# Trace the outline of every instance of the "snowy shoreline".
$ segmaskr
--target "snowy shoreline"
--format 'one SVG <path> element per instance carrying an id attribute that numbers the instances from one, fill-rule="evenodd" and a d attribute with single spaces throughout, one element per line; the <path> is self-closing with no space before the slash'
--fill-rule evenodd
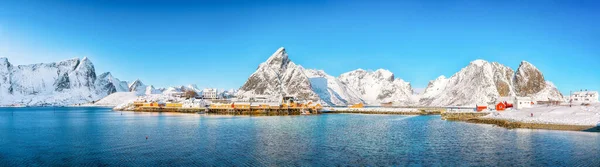
<path id="1" fill-rule="evenodd" d="M 447 112 L 442 114 L 442 119 L 454 121 L 460 121 L 472 123 L 487 124 L 491 124 L 496 125 L 510 129 L 516 128 L 533 129 L 563 130 L 578 131 L 585 131 L 600 132 L 600 102 L 586 106 L 579 105 L 575 106 L 546 106 L 540 105 L 529 108 L 518 110 L 508 110 L 501 112 Z"/>
<path id="2" fill-rule="evenodd" d="M 499 112 L 482 117 L 488 119 L 507 120 L 507 121 L 528 123 L 545 124 L 570 125 L 593 126 L 600 126 L 600 103 L 596 103 L 588 106 L 579 106 L 581 105 L 571 107 L 567 106 L 536 106 L 532 108 L 528 108 L 519 110 L 508 110 L 504 112 Z"/>

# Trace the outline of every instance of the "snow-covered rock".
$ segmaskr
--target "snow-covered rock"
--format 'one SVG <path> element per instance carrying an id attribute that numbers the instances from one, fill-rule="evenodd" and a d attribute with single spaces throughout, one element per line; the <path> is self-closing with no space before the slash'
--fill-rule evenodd
<path id="1" fill-rule="evenodd" d="M 0 102 L 3 98 L 3 96 L 7 96 L 12 94 L 13 93 L 12 80 L 11 82 L 12 74 L 12 66 L 10 62 L 9 63 L 7 58 L 0 58 Z"/>
<path id="2" fill-rule="evenodd" d="M 446 87 L 448 84 L 449 79 L 442 75 L 437 78 L 435 79 L 437 80 L 430 81 L 427 87 L 423 92 L 421 95 L 421 103 L 428 104 L 432 102 L 429 102 L 435 100 L 438 96 L 440 94 L 446 89 Z"/>
<path id="3" fill-rule="evenodd" d="M 178 93 L 182 93 L 186 90 L 181 89 L 183 88 L 183 86 L 181 87 L 170 87 L 166 88 L 163 92 L 162 90 L 162 94 L 167 95 L 172 95 Z"/>
<path id="4" fill-rule="evenodd" d="M 494 79 L 494 72 L 495 70 L 491 63 L 483 60 L 475 60 L 448 79 L 438 78 L 438 80 L 431 82 L 425 92 L 427 95 L 420 100 L 421 104 L 426 106 L 467 105 L 484 104 L 490 101 L 494 101 L 499 96 Z M 436 83 L 443 84 L 441 85 L 436 85 Z"/>
<path id="5" fill-rule="evenodd" d="M 128 92 L 128 88 L 127 83 L 126 81 L 121 81 L 118 79 L 112 76 L 110 72 L 106 72 L 98 76 L 96 84 L 96 87 L 99 88 L 106 90 L 106 92 L 112 93 L 117 92 Z"/>
<path id="6" fill-rule="evenodd" d="M 515 95 L 513 85 L 511 84 L 513 80 L 514 71 L 509 67 L 503 65 L 496 62 L 493 62 L 492 64 L 494 72 L 494 81 L 498 92 L 500 96 L 504 97 L 507 96 L 513 96 Z"/>
<path id="7" fill-rule="evenodd" d="M 237 92 L 237 90 L 235 89 L 231 89 L 227 90 L 219 91 L 218 93 L 221 98 L 234 98 L 236 96 Z"/>
<path id="8" fill-rule="evenodd" d="M 554 85 L 550 82 L 546 81 L 541 71 L 534 66 L 530 63 L 526 61 L 522 61 L 518 68 L 514 78 L 514 83 L 515 91 L 518 96 L 524 96 L 533 97 L 534 100 L 545 101 L 552 100 L 561 101 L 565 100 L 563 96 Z"/>
<path id="9" fill-rule="evenodd" d="M 37 64 L 13 66 L 6 58 L 0 58 L 0 105 L 12 105 L 14 104 L 36 106 L 43 105 L 66 105 L 91 102 L 101 98 L 116 91 L 116 86 L 109 83 L 120 82 L 109 74 L 103 75 L 99 78 L 96 75 L 95 69 L 93 64 L 89 59 L 84 57 L 83 59 L 76 58 L 53 63 L 41 63 Z"/>
<path id="10" fill-rule="evenodd" d="M 199 96 L 202 92 L 202 90 L 198 88 L 198 86 L 194 84 L 190 84 L 185 87 L 182 86 L 182 89 L 185 91 L 193 91 L 197 93 Z"/>
<path id="11" fill-rule="evenodd" d="M 290 60 L 286 51 L 282 46 L 265 62 L 261 63 L 256 71 L 251 75 L 243 86 L 238 91 L 237 96 L 241 98 L 252 97 L 259 95 L 262 95 L 270 97 L 274 99 L 279 99 L 283 96 L 294 96 L 300 99 L 316 101 L 319 100 L 318 95 L 313 92 L 311 88 L 311 84 L 309 79 L 306 75 L 302 66 L 297 65 Z"/>
<path id="12" fill-rule="evenodd" d="M 163 92 L 158 89 L 154 89 L 156 88 L 152 85 L 148 85 L 150 86 L 147 86 L 144 94 L 146 95 L 157 94 L 163 94 L 161 93 Z"/>
<path id="13" fill-rule="evenodd" d="M 448 79 L 442 77 L 430 82 L 420 100 L 421 105 L 430 106 L 474 106 L 477 104 L 487 104 L 492 103 L 501 97 L 512 96 L 522 96 L 531 97 L 536 101 L 545 101 L 549 99 L 560 100 L 563 98 L 559 91 L 550 83 L 545 81 L 541 72 L 534 66 L 527 62 L 522 62 L 516 74 L 508 67 L 498 63 L 490 63 L 484 60 L 475 60 Z"/>
<path id="14" fill-rule="evenodd" d="M 136 92 L 137 95 L 142 95 L 146 94 L 146 90 L 147 86 L 144 84 L 138 79 L 128 85 L 129 92 Z"/>
<path id="15" fill-rule="evenodd" d="M 317 70 L 305 69 L 301 66 L 291 62 L 284 48 L 280 48 L 265 62 L 260 64 L 256 72 L 253 73 L 236 94 L 240 98 L 254 97 L 258 95 L 268 97 L 272 99 L 279 99 L 283 96 L 295 96 L 302 99 L 317 101 L 329 106 L 340 105 L 346 105 L 358 103 L 365 103 L 369 105 L 378 105 L 381 103 L 393 102 L 396 104 L 411 104 L 415 101 L 412 97 L 413 93 L 410 83 L 394 77 L 394 74 L 387 70 L 366 71 L 361 69 L 346 73 L 337 78 L 329 75 L 321 70 Z"/>
<path id="16" fill-rule="evenodd" d="M 346 84 L 342 83 L 339 79 L 332 76 L 328 74 L 321 70 L 313 70 L 309 69 L 304 71 L 308 77 L 311 83 L 312 89 L 315 93 L 319 95 L 320 99 L 328 105 L 333 106 L 343 106 L 363 102 L 361 98 L 356 92 L 356 91 L 349 88 Z"/>
<path id="17" fill-rule="evenodd" d="M 552 82 L 546 80 L 544 88 L 538 92 L 534 93 L 528 97 L 532 97 L 532 100 L 535 101 L 565 101 L 565 97 L 560 92 Z"/>
<path id="18" fill-rule="evenodd" d="M 399 78 L 395 78 L 393 73 L 387 70 L 381 69 L 374 71 L 368 71 L 360 69 L 342 74 L 338 80 L 356 93 L 359 96 L 361 100 L 370 105 L 378 105 L 381 103 L 385 103 L 392 102 L 398 104 L 408 105 L 413 103 L 411 99 L 413 92 L 410 83 L 406 82 Z"/>

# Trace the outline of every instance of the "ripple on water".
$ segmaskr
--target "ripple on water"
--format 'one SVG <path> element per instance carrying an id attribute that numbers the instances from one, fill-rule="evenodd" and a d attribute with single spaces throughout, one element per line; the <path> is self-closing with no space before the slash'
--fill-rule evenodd
<path id="1" fill-rule="evenodd" d="M 362 114 L 329 114 L 305 116 L 277 116 L 265 117 L 154 113 L 118 112 L 100 108 L 74 108 L 51 110 L 43 108 L 25 108 L 21 109 L 0 109 L 0 166 L 96 166 L 107 165 L 182 166 L 342 166 L 388 166 L 392 165 L 449 166 L 600 166 L 600 134 L 594 133 L 536 130 L 511 130 L 485 125 L 443 121 L 437 116 L 366 115 Z"/>

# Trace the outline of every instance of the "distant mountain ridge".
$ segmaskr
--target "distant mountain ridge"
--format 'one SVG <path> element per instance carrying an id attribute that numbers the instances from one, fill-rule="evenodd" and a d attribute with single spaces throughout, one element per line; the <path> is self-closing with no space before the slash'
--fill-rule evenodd
<path id="1" fill-rule="evenodd" d="M 384 102 L 411 103 L 411 96 L 413 91 L 409 83 L 394 77 L 393 73 L 387 70 L 381 69 L 374 71 L 369 71 L 360 69 L 343 74 L 337 78 L 329 75 L 321 70 L 304 69 L 303 67 L 295 64 L 289 59 L 286 50 L 282 47 L 269 57 L 266 62 L 261 63 L 256 71 L 251 75 L 243 86 L 238 91 L 237 96 L 243 98 L 258 96 L 266 96 L 272 99 L 279 99 L 283 96 L 293 96 L 306 100 L 319 101 L 324 104 L 333 106 L 336 105 L 345 105 L 359 103 L 365 103 L 373 105 L 378 105 Z"/>
<path id="2" fill-rule="evenodd" d="M 467 105 L 482 105 L 494 102 L 500 97 L 513 96 L 522 96 L 531 97 L 536 101 L 541 101 L 554 100 L 561 101 L 565 98 L 552 83 L 545 80 L 542 73 L 534 66 L 528 62 L 522 61 L 516 73 L 508 67 L 496 62 L 491 63 L 484 60 L 475 60 L 448 79 L 441 75 L 435 80 L 431 81 L 420 98 L 419 103 L 426 106 L 445 106 L 452 105 L 456 106 Z"/>
<path id="3" fill-rule="evenodd" d="M 279 99 L 283 96 L 295 96 L 302 99 L 318 101 L 320 97 L 312 91 L 310 79 L 306 75 L 303 67 L 296 64 L 289 59 L 286 51 L 282 46 L 264 62 L 260 64 L 258 68 L 248 79 L 245 84 L 241 87 L 237 93 L 237 97 L 253 97 L 258 95 L 271 97 L 274 100 Z"/>
<path id="4" fill-rule="evenodd" d="M 506 66 L 496 62 L 488 62 L 484 60 L 475 60 L 449 78 L 441 76 L 429 82 L 428 87 L 416 94 L 410 83 L 403 80 L 386 69 L 370 70 L 357 69 L 334 77 L 321 70 L 306 69 L 294 63 L 289 58 L 286 50 L 282 46 L 265 61 L 261 63 L 239 90 L 234 89 L 216 92 L 223 97 L 230 97 L 247 98 L 260 96 L 275 100 L 279 100 L 283 96 L 294 96 L 301 99 L 319 102 L 325 105 L 334 106 L 341 106 L 359 103 L 364 103 L 368 105 L 379 105 L 383 103 L 389 103 L 402 106 L 469 106 L 493 103 L 501 97 L 512 96 L 523 96 L 530 97 L 537 101 L 555 100 L 560 101 L 564 100 L 563 96 L 551 82 L 545 80 L 543 73 L 532 64 L 523 60 L 516 71 Z M 57 62 L 15 66 L 10 63 L 7 58 L 0 58 L 0 106 L 5 106 L 17 104 L 33 106 L 50 105 L 68 105 L 86 103 L 98 100 L 110 94 L 117 92 L 134 92 L 138 96 L 157 94 L 165 94 L 180 93 L 191 90 L 201 95 L 202 91 L 194 85 L 190 85 L 177 87 L 157 88 L 151 85 L 146 85 L 138 79 L 130 83 L 117 79 L 108 71 L 97 76 L 93 63 L 87 58 L 82 59 L 76 58 Z"/>
<path id="5" fill-rule="evenodd" d="M 26 105 L 67 105 L 80 103 L 84 103 L 97 100 L 109 94 L 119 91 L 123 91 L 125 83 L 115 78 L 109 73 L 104 73 L 98 77 L 93 64 L 86 56 L 83 59 L 75 58 L 52 63 L 44 63 L 14 66 L 9 62 L 7 58 L 0 58 L 0 105 L 6 106 L 15 104 Z"/>
<path id="6" fill-rule="evenodd" d="M 319 70 L 305 69 L 301 66 L 295 64 L 289 59 L 285 48 L 281 47 L 265 62 L 260 64 L 258 68 L 250 77 L 237 93 L 238 97 L 246 98 L 256 96 L 265 96 L 277 99 L 283 96 L 295 96 L 301 99 L 317 100 L 326 105 L 335 106 L 362 103 L 369 105 L 379 105 L 383 103 L 391 103 L 395 105 L 411 106 L 467 106 L 491 103 L 502 97 L 511 96 L 524 96 L 531 97 L 537 101 L 556 100 L 561 101 L 565 98 L 551 82 L 545 80 L 542 73 L 534 66 L 528 62 L 523 61 L 515 73 L 511 68 L 496 62 L 491 63 L 484 60 L 476 60 L 449 78 L 441 76 L 434 80 L 419 94 L 415 94 L 410 83 L 398 78 L 388 70 L 382 69 L 371 71 L 360 69 L 345 73 L 337 77 L 330 76 L 325 71 Z"/>

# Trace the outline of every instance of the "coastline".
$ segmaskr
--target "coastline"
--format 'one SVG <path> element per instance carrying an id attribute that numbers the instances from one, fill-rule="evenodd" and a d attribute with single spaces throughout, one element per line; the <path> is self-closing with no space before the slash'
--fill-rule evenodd
<path id="1" fill-rule="evenodd" d="M 588 125 L 563 124 L 553 123 L 536 123 L 512 120 L 508 119 L 489 117 L 492 112 L 445 112 L 442 110 L 407 108 L 343 108 L 336 108 L 338 109 L 326 110 L 319 113 L 330 114 L 357 114 L 408 115 L 441 115 L 441 119 L 448 121 L 456 121 L 479 124 L 489 124 L 494 125 L 508 129 L 543 129 L 550 130 L 573 131 L 596 132 L 600 132 L 600 126 Z M 83 106 L 18 106 L 2 106 L 1 108 L 23 108 L 46 107 L 51 108 L 55 107 L 68 108 L 87 108 L 91 107 L 96 108 L 110 108 L 114 111 L 149 112 L 159 112 L 182 113 L 196 113 L 200 111 L 199 109 L 190 109 L 185 111 L 178 109 L 164 109 L 148 111 L 144 110 L 123 110 L 115 109 L 111 106 L 81 105 Z M 300 113 L 259 113 L 237 112 L 206 112 L 207 114 L 220 115 L 245 115 L 268 116 L 301 115 Z"/>
<path id="2" fill-rule="evenodd" d="M 495 118 L 490 118 L 484 117 L 492 113 L 471 113 L 442 113 L 442 119 L 449 121 L 457 121 L 470 123 L 481 124 L 490 124 L 494 125 L 508 129 L 541 129 L 550 130 L 573 131 L 596 132 L 600 132 L 600 126 L 586 125 L 575 125 L 563 124 L 541 123 L 536 123 L 517 121 Z"/>
<path id="3" fill-rule="evenodd" d="M 370 114 L 379 115 L 377 114 L 386 115 L 439 115 L 442 113 L 440 112 L 424 112 L 420 111 L 416 112 L 406 112 L 388 111 L 326 111 L 322 113 L 335 114 Z"/>

